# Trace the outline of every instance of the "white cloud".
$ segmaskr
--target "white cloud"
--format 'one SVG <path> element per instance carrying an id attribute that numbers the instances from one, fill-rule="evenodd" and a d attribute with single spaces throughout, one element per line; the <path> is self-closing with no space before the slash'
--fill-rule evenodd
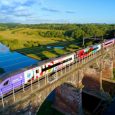
<path id="1" fill-rule="evenodd" d="M 45 11 L 42 13 L 46 14 L 44 13 L 49 12 L 51 13 L 49 14 L 54 13 L 52 14 L 57 13 L 67 13 L 71 14 L 75 12 L 69 11 L 62 11 L 54 8 L 54 9 L 49 7 L 45 5 L 46 0 L 0 0 L 0 22 L 8 22 L 25 23 L 43 23 L 47 22 L 45 23 L 60 22 L 65 22 L 65 20 L 60 20 L 62 19 L 58 20 L 59 19 L 55 20 L 49 19 L 44 18 L 46 19 L 41 18 L 44 16 L 45 17 L 40 11 L 40 13 L 36 10 L 38 6 L 39 8 L 40 6 L 40 10 Z M 41 17 L 40 19 L 40 15 L 42 15 Z"/>
<path id="2" fill-rule="evenodd" d="M 22 5 L 28 2 L 29 1 L 31 0 L 1 0 L 0 3 L 0 5 L 13 6 L 16 4 L 22 4 Z"/>
<path id="3" fill-rule="evenodd" d="M 30 15 L 34 15 L 34 12 L 33 14 L 31 7 L 33 6 L 31 5 L 38 4 L 38 0 L 0 0 L 0 22 L 9 22 L 7 21 L 12 22 L 19 21 L 19 22 L 23 20 L 26 20 L 24 19 L 30 16 Z"/>

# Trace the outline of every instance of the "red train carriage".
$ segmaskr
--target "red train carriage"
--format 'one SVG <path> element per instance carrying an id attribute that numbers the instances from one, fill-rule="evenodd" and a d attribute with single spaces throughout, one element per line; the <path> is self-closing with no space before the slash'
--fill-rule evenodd
<path id="1" fill-rule="evenodd" d="M 80 58 L 80 60 L 85 58 L 89 56 L 90 56 L 90 55 L 95 53 L 101 49 L 101 44 L 97 45 L 96 45 L 83 49 L 78 51 L 77 54 L 79 60 Z"/>

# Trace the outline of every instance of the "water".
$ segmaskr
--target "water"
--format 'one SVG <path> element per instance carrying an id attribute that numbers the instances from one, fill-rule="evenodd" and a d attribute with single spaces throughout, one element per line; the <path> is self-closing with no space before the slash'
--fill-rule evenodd
<path id="1" fill-rule="evenodd" d="M 65 47 L 61 46 L 47 46 L 48 49 L 55 48 L 59 49 L 63 49 Z"/>
<path id="2" fill-rule="evenodd" d="M 61 46 L 56 46 L 53 48 L 62 49 L 65 47 Z"/>
<path id="3" fill-rule="evenodd" d="M 9 72 L 14 71 L 19 69 L 24 68 L 37 63 L 39 61 L 26 56 L 14 51 L 15 52 L 11 52 L 8 47 L 7 47 L 4 45 L 0 43 L 0 68 L 2 68 L 6 71 L 4 72 Z"/>
<path id="4" fill-rule="evenodd" d="M 55 99 L 55 93 L 56 95 L 55 90 L 53 90 L 48 96 L 46 99 L 48 101 L 49 101 L 53 102 Z"/>

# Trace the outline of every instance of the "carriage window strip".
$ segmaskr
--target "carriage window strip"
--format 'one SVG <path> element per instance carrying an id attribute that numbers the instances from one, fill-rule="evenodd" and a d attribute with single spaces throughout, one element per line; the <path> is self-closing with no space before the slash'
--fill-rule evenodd
<path id="1" fill-rule="evenodd" d="M 110 42 L 108 43 L 103 44 L 106 45 L 113 43 L 114 42 Z"/>
<path id="2" fill-rule="evenodd" d="M 97 47 L 96 47 L 92 50 L 97 50 L 99 48 Z"/>
<path id="3" fill-rule="evenodd" d="M 54 67 L 67 62 L 71 60 L 72 60 L 72 58 L 68 58 L 70 59 L 67 59 L 61 62 L 55 64 L 49 67 L 43 68 L 42 71 L 43 72 Z"/>

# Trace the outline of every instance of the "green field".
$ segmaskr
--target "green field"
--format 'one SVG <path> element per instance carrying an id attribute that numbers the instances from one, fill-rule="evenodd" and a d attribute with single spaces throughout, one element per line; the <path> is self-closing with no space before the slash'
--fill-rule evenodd
<path id="1" fill-rule="evenodd" d="M 78 43 L 72 38 L 68 38 L 60 37 L 62 38 L 56 37 L 50 37 L 52 38 L 47 37 L 43 37 L 38 34 L 38 32 L 42 32 L 43 33 L 48 31 L 50 30 L 42 29 L 38 29 L 22 28 L 17 28 L 19 29 L 14 29 L 10 30 L 0 31 L 0 41 L 4 44 L 8 46 L 11 50 L 14 50 L 18 52 L 33 58 L 35 59 L 42 60 L 44 59 L 56 57 L 69 52 L 74 51 L 78 49 L 80 48 L 74 44 Z M 61 49 L 53 48 L 55 46 L 64 46 L 64 49 Z M 50 49 L 48 49 L 47 46 L 51 46 L 53 47 Z M 63 30 L 60 30 L 61 31 L 59 32 L 63 32 Z M 56 30 L 56 31 L 60 31 L 58 30 Z"/>
<path id="2" fill-rule="evenodd" d="M 10 48 L 11 50 L 19 52 L 23 54 L 39 60 L 56 57 L 66 53 L 75 51 L 81 48 L 81 44 L 78 47 L 78 43 L 81 42 L 83 38 L 100 38 L 100 41 L 104 39 L 102 38 L 113 38 L 114 36 L 115 28 L 114 30 L 115 25 L 107 24 L 32 24 L 11 24 L 13 23 L 5 24 L 0 23 L 0 41 L 3 45 L 4 44 Z M 92 40 L 94 39 L 92 39 L 88 41 L 85 40 L 85 47 L 93 44 L 97 42 Z M 63 49 L 57 49 L 53 47 L 55 46 L 62 46 L 65 48 Z M 47 46 L 52 46 L 51 50 L 47 48 Z"/>

